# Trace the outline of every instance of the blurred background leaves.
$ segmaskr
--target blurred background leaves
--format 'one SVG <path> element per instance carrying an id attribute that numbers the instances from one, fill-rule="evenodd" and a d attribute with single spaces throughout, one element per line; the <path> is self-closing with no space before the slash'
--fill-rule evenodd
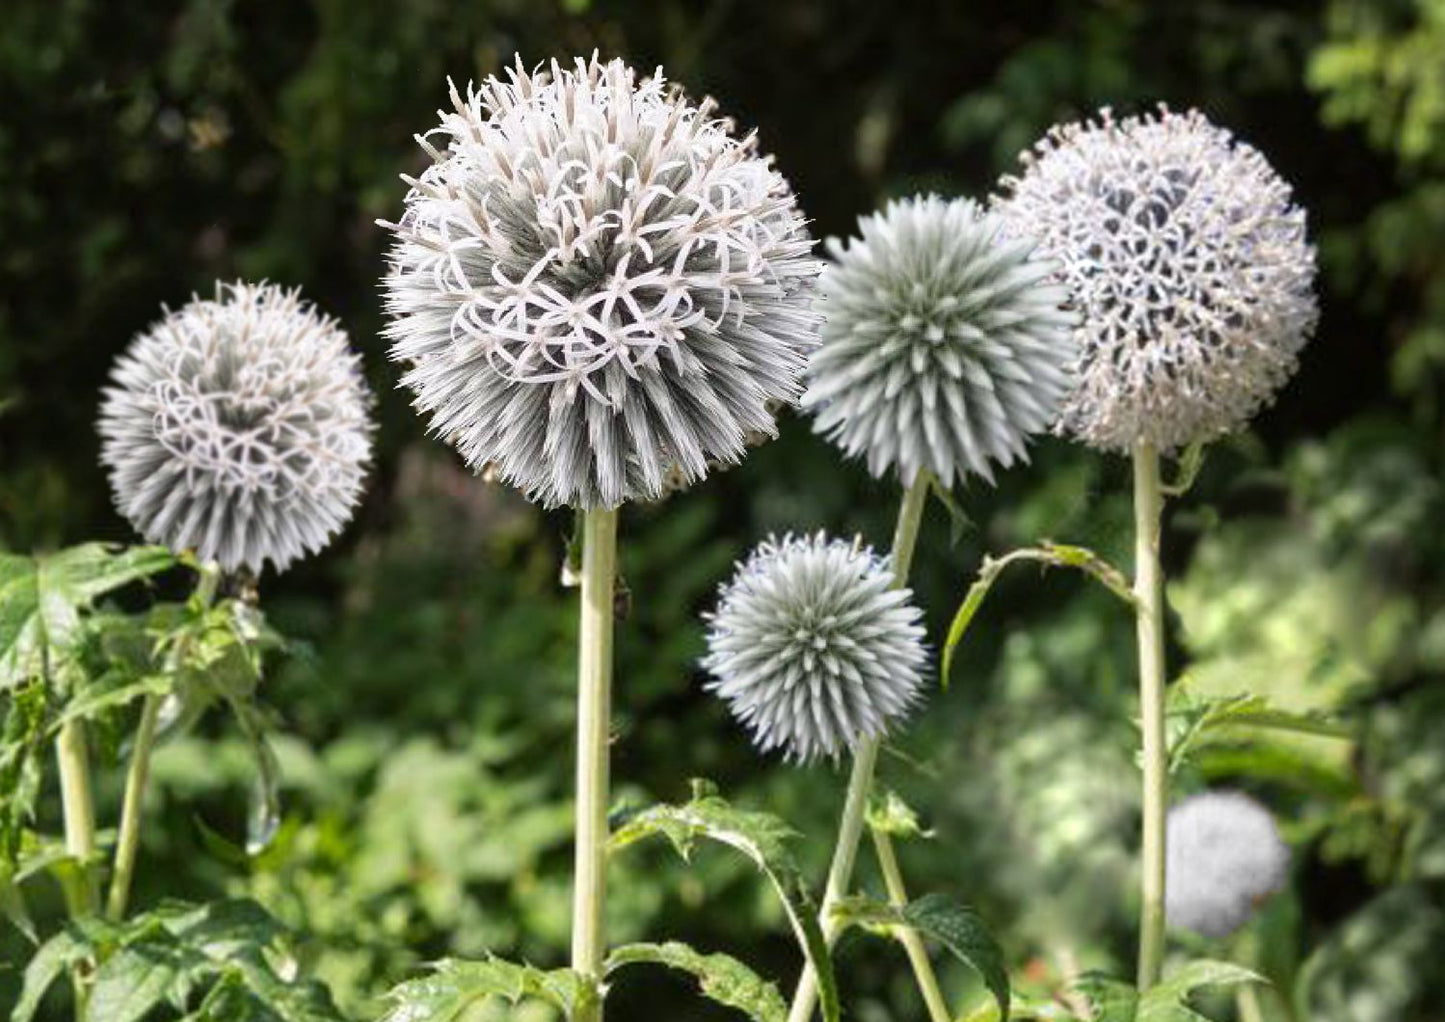
<path id="1" fill-rule="evenodd" d="M 162 748 L 135 899 L 253 897 L 302 934 L 301 960 L 355 1017 L 374 1017 L 379 993 L 432 958 L 490 950 L 552 966 L 565 955 L 574 602 L 558 571 L 571 523 L 470 477 L 409 411 L 378 336 L 383 237 L 372 221 L 397 215 L 407 173 L 425 164 L 411 136 L 432 126 L 446 82 L 599 48 L 715 96 L 776 155 L 821 236 L 840 234 L 888 196 L 919 189 L 983 196 L 1048 124 L 1096 109 L 1196 105 L 1265 152 L 1308 208 L 1324 267 L 1322 326 L 1297 378 L 1252 434 L 1217 446 L 1168 523 L 1173 665 L 1201 693 L 1261 692 L 1282 708 L 1344 715 L 1355 739 L 1247 737 L 1204 744 L 1180 770 L 1180 787 L 1246 786 L 1278 809 L 1299 852 L 1291 889 L 1259 924 L 1258 957 L 1284 995 L 1265 1004 L 1271 1018 L 1333 1022 L 1431 1022 L 1445 1017 L 1445 697 L 1445 552 L 1440 485 L 1445 436 L 1445 9 L 1443 0 L 1059 2 L 990 6 L 923 0 L 561 0 L 345 2 L 11 0 L 0 45 L 0 547 L 22 551 L 130 535 L 110 507 L 92 422 L 112 357 L 167 305 L 236 275 L 297 285 L 349 328 L 381 400 L 380 462 L 359 519 L 329 553 L 261 586 L 269 620 L 311 652 L 275 661 L 263 692 L 280 714 L 285 817 L 275 844 L 255 859 L 237 850 L 253 766 L 246 743 L 218 722 Z M 1019 986 L 1043 994 L 1080 966 L 1126 971 L 1136 815 L 1131 627 L 1114 598 L 1072 574 L 1016 572 L 999 583 L 970 631 L 953 680 L 884 763 L 885 780 L 921 811 L 932 836 L 901 849 L 912 889 L 945 891 L 977 906 L 1004 942 Z M 713 777 L 736 804 L 780 812 L 804 833 L 803 863 L 821 877 L 844 777 L 760 761 L 698 681 L 699 613 L 732 560 L 768 531 L 825 527 L 886 543 L 897 496 L 787 418 L 781 439 L 692 492 L 624 515 L 622 564 L 632 605 L 619 633 L 615 774 L 625 800 L 683 799 L 690 776 Z M 973 525 L 954 542 L 942 507 L 932 508 L 916 575 L 936 643 L 984 554 L 1049 537 L 1129 560 L 1125 465 L 1047 440 L 1029 467 L 956 495 Z M 702 852 L 698 872 L 646 853 L 619 861 L 613 924 L 617 940 L 676 938 L 736 955 L 787 986 L 799 964 L 778 911 L 746 866 Z M 844 949 L 841 983 L 859 1022 L 918 1016 L 901 957 Z M 617 989 L 617 1017 L 727 1017 L 694 1001 L 687 980 L 652 974 Z M 943 965 L 957 1000 L 984 996 L 966 968 Z M 23 962 L 24 938 L 5 930 L 0 962 Z M 103 763 L 102 805 L 114 805 L 119 772 Z M 14 969 L 0 972 L 0 1005 L 16 989 Z"/>

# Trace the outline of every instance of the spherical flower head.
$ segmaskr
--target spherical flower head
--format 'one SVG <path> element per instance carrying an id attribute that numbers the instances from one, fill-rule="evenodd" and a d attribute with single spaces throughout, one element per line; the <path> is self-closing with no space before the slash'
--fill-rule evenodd
<path id="1" fill-rule="evenodd" d="M 701 664 L 714 676 L 707 687 L 721 696 L 764 752 L 782 748 L 786 759 L 807 762 L 823 757 L 835 758 L 864 739 L 878 739 L 918 701 L 927 657 L 919 612 L 908 590 L 894 587 L 890 563 L 856 544 L 819 535 L 771 539 L 759 545 L 721 589 L 717 609 L 709 616 L 708 653 Z"/>
<path id="2" fill-rule="evenodd" d="M 218 284 L 215 300 L 195 299 L 139 335 L 117 361 L 101 407 L 102 463 L 107 467 L 116 505 L 146 539 L 218 564 L 224 571 L 245 568 L 259 574 L 268 560 L 277 570 L 324 547 L 349 519 L 359 499 L 371 448 L 370 398 L 358 362 L 340 326 L 291 292 L 272 285 Z"/>
<path id="3" fill-rule="evenodd" d="M 385 288 L 392 356 L 408 367 L 404 380 L 436 432 L 449 438 L 474 469 L 488 467 L 547 507 L 611 508 L 631 499 L 655 499 L 670 478 L 701 479 L 712 462 L 737 463 L 749 434 L 777 435 L 770 401 L 796 402 L 807 354 L 816 344 L 818 318 L 811 308 L 819 263 L 791 190 L 750 136 L 736 138 L 731 122 L 715 116 L 710 100 L 695 106 L 658 74 L 642 81 L 622 62 L 594 59 L 528 74 L 521 66 L 460 96 L 434 132 L 445 147 L 418 138 L 435 162 L 412 185 L 395 237 Z"/>
<path id="4" fill-rule="evenodd" d="M 1209 792 L 1183 800 L 1171 809 L 1167 817 L 1166 916 L 1170 925 L 1213 938 L 1227 936 L 1254 915 L 1263 901 L 1284 885 L 1291 856 L 1268 809 L 1251 798 L 1239 792 Z"/>
<path id="5" fill-rule="evenodd" d="M 883 212 L 859 219 L 861 238 L 828 244 L 835 261 L 822 274 L 823 346 L 811 359 L 803 405 L 816 413 L 815 427 L 852 456 L 863 456 L 875 477 L 893 471 L 907 484 L 926 469 L 947 485 L 971 472 L 991 481 L 993 464 L 1005 467 L 1024 457 L 1028 437 L 1053 425 L 1061 402 L 1071 387 L 1075 348 L 1072 335 L 1073 315 L 1061 309 L 1068 293 L 1053 277 L 1055 264 L 1036 257 L 1032 240 L 1004 237 L 1002 221 L 966 199 L 949 201 L 931 196 L 891 202 Z"/>
<path id="6" fill-rule="evenodd" d="M 1103 450 L 1127 451 L 1142 441 L 1167 451 L 1236 431 L 1270 401 L 1292 373 L 1317 320 L 1315 251 L 1306 239 L 1305 213 L 1291 203 L 1291 190 L 1259 153 L 1195 111 L 1180 115 L 1161 107 L 1157 115 L 1114 121 L 1106 108 L 1098 120 L 1056 128 L 1025 157 L 1023 175 L 1003 181 L 1009 196 L 999 208 L 1017 231 L 1038 239 L 1042 252 L 1058 261 L 1081 316 L 1077 332 L 1081 350 L 1077 386 L 1063 407 L 1062 425 L 1084 442 Z"/>

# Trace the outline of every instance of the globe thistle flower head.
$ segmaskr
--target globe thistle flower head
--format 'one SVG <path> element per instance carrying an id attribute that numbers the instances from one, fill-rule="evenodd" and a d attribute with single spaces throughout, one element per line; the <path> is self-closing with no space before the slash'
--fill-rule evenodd
<path id="1" fill-rule="evenodd" d="M 750 433 L 777 434 L 770 401 L 796 402 L 806 355 L 815 344 L 818 321 L 810 306 L 819 264 L 792 192 L 750 135 L 740 139 L 707 101 L 694 105 L 658 73 L 642 81 L 622 62 L 595 58 L 529 73 L 518 64 L 503 82 L 492 77 L 463 97 L 454 90 L 439 128 L 418 140 L 435 162 L 412 184 L 391 252 L 391 269 L 384 283 L 393 357 L 408 366 L 404 379 L 435 432 L 449 438 L 473 468 L 493 467 L 499 477 L 544 504 L 598 509 L 658 496 L 668 478 L 701 479 L 711 462 L 736 463 Z"/>
<path id="2" fill-rule="evenodd" d="M 272 285 L 218 284 L 215 300 L 195 299 L 140 334 L 116 362 L 102 404 L 98 427 L 116 506 L 146 539 L 218 564 L 224 571 L 245 567 L 259 574 L 267 561 L 278 569 L 324 547 L 351 516 L 360 494 L 371 450 L 370 396 L 344 331 L 293 292 Z"/>
<path id="3" fill-rule="evenodd" d="M 1028 437 L 1053 425 L 1061 402 L 1071 386 L 1073 315 L 1062 308 L 1068 293 L 1053 279 L 1055 264 L 1035 257 L 1033 242 L 1004 235 L 1002 222 L 970 201 L 927 196 L 891 202 L 883 212 L 859 219 L 860 238 L 828 244 L 835 261 L 822 274 L 823 345 L 810 362 L 803 405 L 816 413 L 816 427 L 852 456 L 863 456 L 875 477 L 894 471 L 907 484 L 923 469 L 932 472 L 946 485 L 971 472 L 991 481 L 993 464 L 1005 467 L 1024 457 Z"/>
<path id="4" fill-rule="evenodd" d="M 1169 810 L 1166 828 L 1166 917 L 1171 925 L 1213 938 L 1224 937 L 1238 928 L 1256 913 L 1261 903 L 1284 885 L 1291 855 L 1269 811 L 1255 800 L 1239 792 L 1207 792 L 1184 800 Z"/>
<path id="5" fill-rule="evenodd" d="M 709 615 L 708 652 L 701 665 L 714 676 L 707 686 L 726 702 L 764 752 L 781 748 L 786 759 L 807 762 L 823 757 L 835 758 L 862 740 L 879 738 L 918 701 L 927 659 L 920 616 L 908 590 L 894 587 L 890 565 L 867 548 L 819 535 L 770 539 L 757 547 L 720 591 L 717 609 Z"/>
<path id="6" fill-rule="evenodd" d="M 1235 431 L 1269 403 L 1291 375 L 1318 319 L 1315 251 L 1306 239 L 1305 213 L 1291 202 L 1291 190 L 1259 153 L 1195 111 L 1180 115 L 1161 106 L 1157 115 L 1114 120 L 1106 108 L 1097 120 L 1055 128 L 1024 159 L 1023 175 L 1003 180 L 1008 197 L 998 207 L 1017 231 L 1038 239 L 1042 253 L 1057 260 L 1081 317 L 1077 331 L 1081 351 L 1078 383 L 1063 407 L 1062 426 L 1092 447 L 1123 452 L 1142 441 L 1167 451 Z"/>

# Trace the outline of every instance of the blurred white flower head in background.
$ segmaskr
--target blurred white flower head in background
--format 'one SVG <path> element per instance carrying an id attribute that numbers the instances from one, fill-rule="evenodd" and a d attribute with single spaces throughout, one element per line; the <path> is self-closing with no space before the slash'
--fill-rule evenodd
<path id="1" fill-rule="evenodd" d="M 1167 816 L 1166 917 L 1170 925 L 1213 938 L 1227 936 L 1255 915 L 1263 901 L 1285 885 L 1291 855 L 1269 810 L 1242 792 L 1206 792 L 1179 802 Z"/>

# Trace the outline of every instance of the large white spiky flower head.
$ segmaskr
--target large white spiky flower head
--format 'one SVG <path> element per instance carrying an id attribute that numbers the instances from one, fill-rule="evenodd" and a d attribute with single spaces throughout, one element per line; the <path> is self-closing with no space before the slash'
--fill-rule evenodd
<path id="1" fill-rule="evenodd" d="M 807 352 L 816 344 L 817 318 L 810 305 L 820 265 L 791 190 L 750 135 L 739 139 L 707 100 L 695 105 L 657 74 L 642 81 L 622 62 L 595 58 L 528 74 L 518 62 L 505 81 L 491 78 L 463 98 L 453 89 L 451 110 L 422 143 L 435 161 L 412 185 L 395 237 L 385 289 L 393 357 L 408 366 L 404 379 L 436 432 L 450 439 L 473 468 L 489 468 L 545 505 L 601 508 L 658 496 L 668 478 L 701 479 L 711 462 L 738 462 L 749 435 L 777 433 L 770 402 L 796 402 Z"/>
<path id="2" fill-rule="evenodd" d="M 910 590 L 895 587 L 890 564 L 866 547 L 820 534 L 809 537 L 771 538 L 758 546 L 720 590 L 717 608 L 709 615 L 708 652 L 701 665 L 714 676 L 706 686 L 723 698 L 763 751 L 781 749 L 789 760 L 808 762 L 820 757 L 835 758 L 862 740 L 881 738 L 919 699 L 927 657 L 920 611 L 911 602 Z"/>
<path id="3" fill-rule="evenodd" d="M 1062 425 L 1092 447 L 1123 452 L 1144 441 L 1168 451 L 1237 430 L 1270 401 L 1297 367 L 1297 357 L 1317 323 L 1315 250 L 1306 240 L 1305 213 L 1291 202 L 1291 190 L 1260 153 L 1194 111 L 1178 115 L 1161 106 L 1157 115 L 1114 120 L 1107 108 L 1093 121 L 1054 128 L 1024 159 L 1023 175 L 1004 179 L 1001 210 L 1018 232 L 1038 239 L 1042 252 L 1058 261 L 1079 313 L 1080 359 L 1078 385 L 1063 408 Z"/>
<path id="4" fill-rule="evenodd" d="M 1005 237 L 1000 219 L 967 200 L 929 196 L 893 201 L 881 212 L 859 219 L 860 238 L 828 242 L 833 261 L 822 274 L 823 346 L 810 360 L 803 405 L 816 413 L 815 427 L 853 456 L 863 456 L 875 477 L 891 472 L 910 483 L 921 469 L 935 474 L 946 485 L 970 473 L 992 480 L 992 465 L 1005 467 L 1024 457 L 1028 437 L 1055 424 L 1060 402 L 1071 387 L 1075 348 L 1072 336 L 1073 316 L 1061 308 L 1068 293 L 1053 277 L 1054 263 L 1036 257 L 1032 240 Z"/>
<path id="5" fill-rule="evenodd" d="M 339 324 L 300 299 L 298 290 L 239 283 L 217 285 L 215 300 L 194 299 L 141 333 L 115 363 L 103 401 L 98 427 L 116 506 L 147 540 L 215 562 L 226 571 L 245 567 L 259 574 L 268 561 L 278 570 L 326 545 L 351 517 L 360 496 L 371 449 L 370 394 L 362 378 L 359 361 Z"/>
<path id="6" fill-rule="evenodd" d="M 1181 801 L 1167 814 L 1166 917 L 1170 925 L 1215 938 L 1228 935 L 1252 917 L 1264 900 L 1284 885 L 1291 855 L 1270 812 L 1254 799 L 1236 791 L 1206 792 Z"/>

